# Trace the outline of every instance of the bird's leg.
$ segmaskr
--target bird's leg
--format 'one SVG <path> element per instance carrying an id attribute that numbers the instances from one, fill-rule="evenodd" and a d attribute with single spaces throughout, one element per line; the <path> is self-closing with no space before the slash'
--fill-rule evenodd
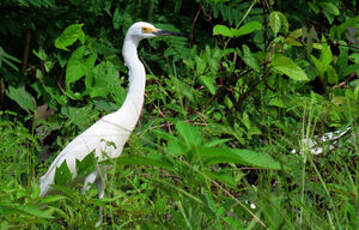
<path id="1" fill-rule="evenodd" d="M 82 189 L 83 193 L 84 191 L 88 191 L 90 188 L 92 183 L 93 184 L 95 182 L 98 177 L 98 171 L 96 168 L 96 170 L 89 174 L 85 179 L 84 184 Z"/>
<path id="2" fill-rule="evenodd" d="M 96 182 L 98 190 L 98 198 L 101 199 L 104 197 L 105 191 L 105 182 L 107 178 L 107 174 L 106 171 L 107 167 L 105 166 L 97 169 L 98 173 L 98 177 Z M 99 220 L 96 225 L 97 226 L 99 226 L 103 221 L 103 208 L 101 205 L 99 208 Z"/>
<path id="3" fill-rule="evenodd" d="M 103 178 L 101 177 L 99 177 L 96 183 L 97 183 L 98 193 L 98 198 L 101 199 L 104 197 L 104 187 L 105 189 Z M 103 221 L 103 208 L 101 205 L 99 208 L 99 219 L 98 224 L 101 224 Z"/>
<path id="4" fill-rule="evenodd" d="M 102 176 L 101 178 L 100 176 L 96 182 L 98 190 L 98 198 L 101 199 L 104 197 L 104 192 L 105 188 L 104 183 Z"/>

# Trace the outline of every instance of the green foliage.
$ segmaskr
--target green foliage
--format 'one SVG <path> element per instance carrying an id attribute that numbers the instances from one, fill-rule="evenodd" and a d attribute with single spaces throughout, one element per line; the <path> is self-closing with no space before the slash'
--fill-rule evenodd
<path id="1" fill-rule="evenodd" d="M 11 85 L 6 93 L 9 98 L 17 102 L 19 106 L 23 109 L 28 112 L 34 112 L 36 107 L 36 103 L 34 98 L 33 98 L 31 94 L 30 94 L 26 91 L 24 86 L 17 88 L 11 87 Z"/>
<path id="2" fill-rule="evenodd" d="M 66 159 L 61 165 L 61 166 L 56 169 L 55 176 L 55 184 L 58 185 L 63 185 L 61 186 L 68 185 L 72 180 L 72 174 L 69 168 L 68 167 Z"/>
<path id="3" fill-rule="evenodd" d="M 278 54 L 273 57 L 272 64 L 273 69 L 274 69 L 286 75 L 294 80 L 298 80 L 301 81 L 305 80 L 309 80 L 306 74 L 303 70 L 303 69 L 299 67 L 296 63 L 289 58 L 283 55 L 279 54 Z"/>
<path id="4" fill-rule="evenodd" d="M 88 155 L 82 160 L 81 161 L 77 160 L 76 161 L 76 171 L 78 176 L 84 176 L 88 175 L 94 171 L 96 169 L 97 165 L 97 160 L 95 156 L 94 152 L 93 152 Z"/>
<path id="5" fill-rule="evenodd" d="M 55 47 L 59 49 L 62 49 L 68 51 L 70 50 L 66 48 L 71 45 L 78 40 L 80 40 L 82 44 L 83 42 L 84 44 L 85 36 L 85 35 L 82 29 L 83 25 L 84 24 L 74 24 L 69 26 L 63 31 L 63 32 L 55 41 Z"/>
<path id="6" fill-rule="evenodd" d="M 279 1 L 211 0 L 197 1 L 91 1 L 16 0 L 0 2 L 0 136 L 3 141 L 0 145 L 0 229 L 94 229 L 98 220 L 98 208 L 104 208 L 103 229 L 358 229 L 358 167 L 359 75 L 359 20 L 356 1 L 315 0 Z M 121 45 L 127 29 L 134 21 L 150 21 L 160 28 L 189 33 L 191 38 L 160 38 L 141 42 L 138 53 L 146 67 L 147 76 L 144 112 L 121 157 L 98 163 L 93 153 L 76 163 L 77 174 L 82 178 L 97 168 L 108 168 L 105 199 L 98 200 L 96 186 L 85 192 L 80 191 L 65 161 L 56 171 L 54 188 L 59 192 L 40 199 L 35 184 L 64 146 L 101 117 L 118 109 L 126 96 L 128 81 L 128 71 L 121 57 Z M 324 133 L 345 129 L 350 126 L 353 130 L 335 141 L 319 143 L 324 152 L 316 157 L 307 151 L 300 140 L 309 138 L 318 141 Z M 290 153 L 292 149 L 302 150 L 303 156 Z"/>
<path id="7" fill-rule="evenodd" d="M 278 11 L 273 11 L 269 16 L 269 25 L 271 28 L 274 34 L 274 36 L 278 36 L 277 35 L 283 27 L 283 30 L 284 34 L 288 33 L 289 28 L 289 24 L 287 19 L 285 15 Z"/>
<path id="8" fill-rule="evenodd" d="M 213 29 L 213 35 L 221 35 L 227 37 L 238 37 L 249 34 L 257 30 L 261 30 L 262 29 L 262 25 L 258 22 L 256 21 L 252 21 L 240 27 L 239 29 L 235 28 L 228 28 L 227 26 L 223 25 L 216 25 Z"/>

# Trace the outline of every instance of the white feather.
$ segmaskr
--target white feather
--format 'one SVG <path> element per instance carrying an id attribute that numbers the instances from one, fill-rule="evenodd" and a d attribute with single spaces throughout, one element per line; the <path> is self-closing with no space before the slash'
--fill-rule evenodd
<path id="1" fill-rule="evenodd" d="M 127 141 L 139 118 L 144 101 L 145 83 L 146 79 L 145 74 L 145 69 L 143 65 L 140 61 L 137 54 L 137 47 L 140 41 L 144 38 L 154 37 L 155 35 L 142 32 L 142 27 L 150 28 L 157 30 L 153 25 L 143 22 L 138 22 L 131 26 L 127 33 L 124 41 L 122 53 L 127 67 L 129 68 L 129 88 L 127 96 L 121 108 L 117 111 L 107 115 L 102 118 L 69 143 L 59 154 L 53 162 L 46 173 L 40 179 L 40 196 L 46 195 L 50 190 L 55 178 L 55 171 L 65 160 L 74 178 L 77 176 L 76 168 L 75 164 L 76 160 L 82 160 L 90 153 L 95 150 L 95 155 L 100 161 L 109 158 L 116 158 L 120 156 L 124 145 Z M 88 176 L 84 181 L 91 182 L 95 182 L 98 173 L 95 171 Z"/>

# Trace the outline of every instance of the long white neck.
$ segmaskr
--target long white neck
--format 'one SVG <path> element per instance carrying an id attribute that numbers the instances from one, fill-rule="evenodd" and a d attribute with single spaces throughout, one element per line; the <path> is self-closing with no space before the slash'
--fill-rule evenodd
<path id="1" fill-rule="evenodd" d="M 129 89 L 125 100 L 121 108 L 116 112 L 121 117 L 119 121 L 121 123 L 122 118 L 126 118 L 126 124 L 120 124 L 126 126 L 126 128 L 132 130 L 135 126 L 139 118 L 142 108 L 144 100 L 145 87 L 146 79 L 145 69 L 138 57 L 137 51 L 137 47 L 140 40 L 132 37 L 126 36 L 123 46 L 122 53 L 125 63 L 129 70 Z"/>

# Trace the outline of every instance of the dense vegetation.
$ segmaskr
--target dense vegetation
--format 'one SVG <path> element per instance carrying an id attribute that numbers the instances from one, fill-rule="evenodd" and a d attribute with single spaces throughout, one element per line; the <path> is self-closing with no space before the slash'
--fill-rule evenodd
<path id="1" fill-rule="evenodd" d="M 359 107 L 359 8 L 356 0 L 337 1 L 333 0 L 198 0 L 194 1 L 174 0 L 162 1 L 86 0 L 0 0 L 0 174 L 0 229 L 95 229 L 100 206 L 104 209 L 105 220 L 99 227 L 109 229 L 359 229 L 359 140 L 358 135 Z M 127 74 L 121 55 L 121 45 L 128 27 L 135 21 L 148 21 L 161 28 L 188 33 L 190 38 L 160 38 L 141 42 L 139 54 L 146 67 L 147 81 L 145 104 L 143 114 L 121 157 L 108 163 L 114 165 L 107 175 L 105 199 L 98 200 L 96 187 L 84 193 L 76 186 L 67 186 L 70 175 L 66 174 L 66 167 L 58 178 L 56 188 L 61 192 L 39 199 L 35 185 L 60 150 L 75 137 L 101 117 L 119 108 L 124 100 L 128 83 Z M 350 130 L 336 140 L 324 142 L 319 139 L 326 132 Z M 317 142 L 322 151 L 319 155 L 312 155 L 309 138 Z M 85 168 L 97 167 L 98 161 L 89 158 L 81 164 Z"/>

